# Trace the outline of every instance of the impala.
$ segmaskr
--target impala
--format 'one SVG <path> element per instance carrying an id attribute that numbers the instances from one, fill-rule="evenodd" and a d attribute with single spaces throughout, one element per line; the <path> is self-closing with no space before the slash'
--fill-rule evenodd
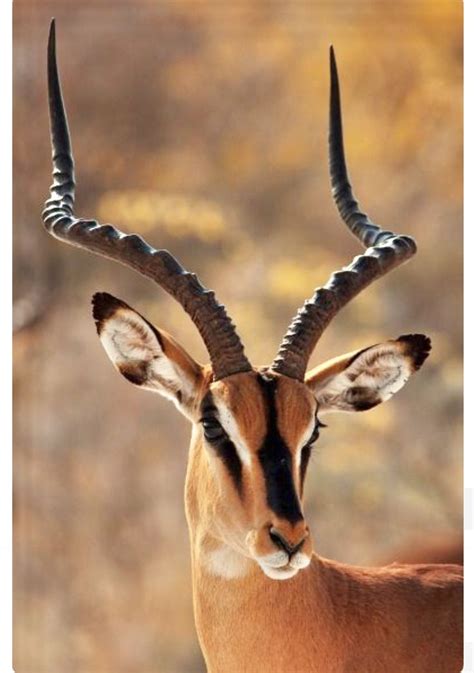
<path id="1" fill-rule="evenodd" d="M 452 565 L 396 565 L 380 568 L 353 567 L 323 558 L 312 551 L 312 539 L 301 502 L 310 453 L 323 425 L 320 418 L 329 412 L 367 410 L 391 398 L 424 363 L 431 347 L 428 337 L 418 334 L 405 335 L 336 358 L 306 372 L 309 359 L 325 328 L 340 309 L 371 283 L 415 254 L 414 239 L 379 228 L 360 210 L 349 181 L 344 154 L 338 78 L 333 48 L 330 52 L 330 123 L 329 146 L 332 192 L 341 218 L 366 249 L 341 271 L 337 272 L 305 302 L 292 322 L 270 367 L 252 367 L 226 310 L 169 252 L 152 248 L 138 235 L 125 235 L 112 226 L 77 218 L 74 213 L 74 162 L 56 62 L 54 21 L 48 45 L 48 75 L 54 181 L 43 214 L 44 226 L 54 237 L 124 264 L 150 278 L 180 302 L 199 330 L 209 353 L 210 365 L 200 365 L 168 333 L 155 327 L 124 302 L 106 293 L 94 294 L 93 314 L 100 339 L 115 368 L 133 385 L 167 396 L 193 425 L 185 490 L 186 513 L 190 531 L 195 622 L 209 673 L 458 673 L 462 666 L 462 604 L 461 567 Z"/>

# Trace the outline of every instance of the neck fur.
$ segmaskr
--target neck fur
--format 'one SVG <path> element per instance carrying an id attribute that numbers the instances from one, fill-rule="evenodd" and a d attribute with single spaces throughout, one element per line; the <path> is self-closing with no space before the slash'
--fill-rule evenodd
<path id="1" fill-rule="evenodd" d="M 291 621 L 297 613 L 301 620 L 305 602 L 302 596 L 314 595 L 314 587 L 310 590 L 310 584 L 318 581 L 318 558 L 314 556 L 312 565 L 289 580 L 278 581 L 267 578 L 254 560 L 246 557 L 245 550 L 224 542 L 213 516 L 210 496 L 216 487 L 207 465 L 201 463 L 207 459 L 202 447 L 192 443 L 186 482 L 186 509 L 191 545 L 194 608 L 196 628 L 209 673 L 247 673 L 242 655 L 242 648 L 249 650 L 249 644 L 260 638 L 252 647 L 270 662 L 275 655 L 275 643 L 278 633 L 288 633 L 291 629 Z M 315 614 L 304 621 L 314 626 L 319 617 Z M 249 673 L 266 670 L 263 662 L 260 668 L 248 669 Z M 239 662 L 234 670 L 232 662 Z M 287 655 L 278 653 L 284 660 Z M 264 643 L 260 639 L 266 634 Z"/>

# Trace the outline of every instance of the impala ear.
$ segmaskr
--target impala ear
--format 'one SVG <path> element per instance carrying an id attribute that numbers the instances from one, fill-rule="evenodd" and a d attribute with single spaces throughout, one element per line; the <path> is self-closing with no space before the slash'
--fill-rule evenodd
<path id="1" fill-rule="evenodd" d="M 191 358 L 181 346 L 166 332 L 157 329 L 124 302 L 106 293 L 96 293 L 92 299 L 93 313 L 99 337 L 107 354 L 117 370 L 129 381 L 139 387 L 159 393 L 172 400 L 187 416 L 192 409 L 203 381 L 203 368 Z"/>
<path id="2" fill-rule="evenodd" d="M 338 357 L 317 367 L 307 374 L 305 381 L 314 394 L 321 412 L 338 411 L 361 411 L 369 409 L 387 400 L 405 385 L 411 375 L 420 368 L 427 357 L 431 348 L 430 339 L 423 335 L 402 335 L 397 339 L 378 344 L 365 349 Z"/>

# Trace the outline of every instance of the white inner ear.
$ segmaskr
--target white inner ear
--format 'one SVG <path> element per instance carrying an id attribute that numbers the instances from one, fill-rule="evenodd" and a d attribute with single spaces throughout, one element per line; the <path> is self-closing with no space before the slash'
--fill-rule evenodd
<path id="1" fill-rule="evenodd" d="M 123 373 L 127 369 L 135 367 L 143 373 L 143 382 L 137 385 L 150 390 L 159 392 L 177 403 L 176 392 L 181 391 L 183 399 L 189 397 L 193 390 L 192 383 L 183 370 L 164 353 L 156 335 L 146 321 L 133 311 L 121 308 L 103 324 L 100 335 L 100 339 L 109 357 L 117 369 Z"/>
<path id="2" fill-rule="evenodd" d="M 112 318 L 108 319 L 103 326 L 100 335 L 101 341 L 107 353 L 114 364 L 136 361 L 145 361 L 149 362 L 155 357 L 162 355 L 162 349 L 155 335 L 146 322 L 133 312 L 125 309 L 119 309 Z"/>
<path id="3" fill-rule="evenodd" d="M 343 371 L 319 382 L 314 391 L 322 411 L 338 411 L 342 410 L 351 411 L 356 407 L 352 402 L 351 391 L 355 392 L 355 389 L 367 389 L 367 400 L 374 399 L 374 405 L 387 400 L 402 388 L 409 378 L 412 372 L 409 359 L 401 353 L 399 344 L 395 342 L 377 345 L 364 351 Z"/>

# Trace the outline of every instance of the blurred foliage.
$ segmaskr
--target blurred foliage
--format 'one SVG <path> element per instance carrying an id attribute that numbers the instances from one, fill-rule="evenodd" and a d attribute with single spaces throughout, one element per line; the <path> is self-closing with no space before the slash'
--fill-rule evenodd
<path id="1" fill-rule="evenodd" d="M 124 190 L 120 192 L 108 192 L 98 201 L 98 217 L 100 221 L 102 215 L 113 219 L 122 219 L 125 229 L 134 229 L 143 234 L 156 228 L 158 223 L 163 232 L 171 236 L 179 238 L 197 238 L 211 244 L 221 240 L 225 240 L 227 227 L 222 214 L 213 202 L 173 195 L 162 195 L 155 192 L 141 192 Z"/>
<path id="2" fill-rule="evenodd" d="M 15 295 L 21 299 L 47 277 L 55 278 L 55 293 L 40 322 L 15 338 L 15 669 L 17 673 L 194 672 L 203 670 L 192 619 L 190 564 L 182 497 L 189 426 L 164 400 L 134 389 L 114 373 L 96 337 L 88 303 L 93 291 L 108 290 L 130 303 L 158 325 L 173 333 L 197 359 L 206 360 L 205 350 L 188 318 L 162 291 L 130 271 L 55 242 L 42 231 L 39 214 L 51 179 L 45 80 L 45 47 L 50 16 L 56 15 L 60 66 L 77 162 L 78 212 L 144 235 L 155 246 L 166 247 L 216 291 L 231 313 L 254 363 L 269 363 L 295 310 L 332 271 L 349 262 L 359 248 L 334 214 L 327 174 L 328 44 L 336 46 L 342 83 L 348 158 L 358 197 L 376 220 L 416 237 L 420 251 L 414 261 L 371 287 L 333 322 L 318 347 L 314 362 L 406 332 L 421 331 L 432 336 L 434 351 L 423 369 L 393 401 L 359 416 L 333 416 L 318 445 L 307 483 L 307 512 L 320 554 L 354 563 L 376 563 L 410 540 L 461 534 L 462 254 L 462 3 L 457 0 L 420 1 L 361 0 L 223 3 L 213 0 L 105 1 L 16 0 L 14 27 L 14 147 Z"/>

